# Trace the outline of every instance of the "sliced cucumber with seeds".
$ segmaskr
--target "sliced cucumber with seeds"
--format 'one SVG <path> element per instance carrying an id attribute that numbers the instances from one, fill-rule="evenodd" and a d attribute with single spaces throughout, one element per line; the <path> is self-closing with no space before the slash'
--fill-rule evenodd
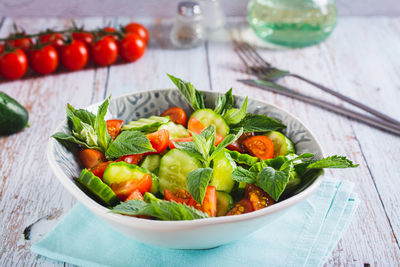
<path id="1" fill-rule="evenodd" d="M 229 127 L 225 120 L 219 115 L 212 110 L 210 109 L 200 109 L 193 113 L 191 117 L 193 117 L 200 121 L 206 127 L 212 124 L 216 126 L 216 132 L 223 137 L 225 137 L 229 132 Z"/>
<path id="2" fill-rule="evenodd" d="M 159 173 L 160 192 L 163 194 L 165 189 L 169 189 L 172 193 L 177 189 L 187 189 L 187 184 L 186 177 L 189 172 L 202 167 L 202 164 L 196 159 L 185 152 L 178 149 L 172 149 L 162 157 L 160 164 Z"/>
<path id="3" fill-rule="evenodd" d="M 233 206 L 233 200 L 230 194 L 227 193 L 222 191 L 217 191 L 217 212 L 216 216 L 225 216 L 228 212 Z"/>
<path id="4" fill-rule="evenodd" d="M 153 172 L 159 167 L 161 158 L 161 155 L 157 154 L 153 154 L 151 155 L 147 155 L 143 161 L 142 162 L 140 166 L 146 169 L 151 172 Z"/>
<path id="5" fill-rule="evenodd" d="M 211 186 L 215 186 L 217 191 L 224 191 L 230 193 L 232 190 L 235 183 L 232 177 L 232 173 L 236 165 L 233 163 L 231 158 L 229 158 L 224 150 L 223 150 L 217 154 L 217 155 L 213 160 L 213 174 L 210 183 Z"/>
<path id="6" fill-rule="evenodd" d="M 179 124 L 176 124 L 171 121 L 159 127 L 159 130 L 164 129 L 168 130 L 170 138 L 170 139 L 174 139 L 190 137 L 190 135 L 187 129 L 183 126 Z"/>
<path id="7" fill-rule="evenodd" d="M 97 199 L 107 206 L 110 207 L 117 205 L 120 201 L 116 195 L 109 186 L 102 182 L 101 179 L 96 176 L 91 172 L 86 169 L 83 169 L 77 181 L 82 187 L 88 191 Z"/>
<path id="8" fill-rule="evenodd" d="M 274 157 L 286 155 L 290 153 L 295 153 L 295 148 L 293 143 L 291 140 L 281 133 L 276 131 L 272 131 L 265 134 L 273 143 L 274 147 Z"/>
<path id="9" fill-rule="evenodd" d="M 155 131 L 162 125 L 169 122 L 170 120 L 168 116 L 164 117 L 154 116 L 152 116 L 148 118 L 142 118 L 136 121 L 132 121 L 122 126 L 121 130 L 129 130 L 142 131 L 146 131 L 150 132 L 151 131 Z"/>

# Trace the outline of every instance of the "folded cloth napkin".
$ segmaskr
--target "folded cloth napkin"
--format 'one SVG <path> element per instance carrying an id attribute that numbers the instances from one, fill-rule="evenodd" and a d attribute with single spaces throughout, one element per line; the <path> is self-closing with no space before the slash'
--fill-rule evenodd
<path id="1" fill-rule="evenodd" d="M 32 245 L 31 250 L 36 253 L 61 261 L 82 266 L 244 266 L 322 266 L 336 245 L 352 218 L 359 202 L 357 195 L 353 193 L 354 183 L 347 181 L 341 181 L 325 179 L 316 193 L 295 206 L 282 217 L 253 234 L 238 241 L 215 248 L 204 250 L 176 250 L 154 247 L 137 242 L 116 231 L 104 223 L 83 206 L 79 204 L 74 207 L 51 232 L 40 241 Z"/>

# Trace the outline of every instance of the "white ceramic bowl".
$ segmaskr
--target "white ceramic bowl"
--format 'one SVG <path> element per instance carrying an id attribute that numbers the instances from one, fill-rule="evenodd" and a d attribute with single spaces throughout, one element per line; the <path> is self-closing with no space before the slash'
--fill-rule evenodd
<path id="1" fill-rule="evenodd" d="M 314 182 L 298 194 L 271 206 L 254 212 L 236 216 L 229 216 L 188 221 L 162 221 L 142 219 L 110 213 L 108 209 L 99 204 L 88 196 L 75 184 L 73 177 L 79 176 L 80 166 L 73 154 L 55 140 L 50 138 L 47 149 L 47 157 L 53 172 L 66 189 L 81 203 L 85 206 L 99 218 L 110 225 L 118 231 L 140 242 L 163 247 L 181 249 L 202 249 L 215 247 L 241 238 L 257 230 L 278 218 L 296 204 L 305 199 L 317 190 L 322 180 L 322 170 Z M 116 118 L 124 120 L 133 120 L 143 117 L 159 114 L 166 109 L 173 106 L 181 106 L 189 115 L 192 111 L 189 106 L 176 89 L 159 90 L 139 92 L 117 97 L 111 100 L 107 118 Z M 286 125 L 285 133 L 294 143 L 298 154 L 308 152 L 314 153 L 318 157 L 322 157 L 322 151 L 321 147 L 313 135 L 297 118 L 276 106 L 249 98 L 248 111 L 255 114 L 265 114 L 278 120 Z M 206 106 L 213 107 L 217 93 L 213 92 L 204 92 Z M 63 121 L 57 128 L 55 132 L 62 131 L 69 132 L 66 121 Z M 235 96 L 235 100 L 238 105 L 243 102 L 244 97 Z M 88 106 L 89 110 L 96 111 L 99 104 Z"/>

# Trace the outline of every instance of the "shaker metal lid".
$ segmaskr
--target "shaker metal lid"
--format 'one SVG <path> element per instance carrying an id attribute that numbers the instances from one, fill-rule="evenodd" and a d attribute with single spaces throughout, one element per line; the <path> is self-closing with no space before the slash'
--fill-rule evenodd
<path id="1" fill-rule="evenodd" d="M 189 17 L 201 14 L 200 6 L 199 3 L 198 3 L 194 1 L 183 1 L 178 4 L 178 13 L 181 15 Z"/>

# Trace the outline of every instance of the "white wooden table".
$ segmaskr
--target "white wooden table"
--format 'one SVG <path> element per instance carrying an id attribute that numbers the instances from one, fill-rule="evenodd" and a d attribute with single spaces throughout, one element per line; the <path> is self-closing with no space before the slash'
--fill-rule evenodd
<path id="1" fill-rule="evenodd" d="M 31 127 L 15 135 L 0 138 L 0 266 L 64 265 L 31 253 L 30 246 L 76 203 L 75 199 L 62 187 L 50 170 L 45 155 L 45 149 L 50 133 L 65 116 L 65 105 L 68 101 L 74 106 L 81 107 L 100 101 L 110 94 L 114 96 L 138 90 L 172 87 L 165 73 L 170 73 L 190 81 L 200 89 L 209 89 L 222 92 L 233 86 L 235 94 L 245 95 L 273 103 L 295 114 L 313 131 L 327 153 L 345 155 L 360 164 L 359 168 L 340 171 L 326 172 L 328 176 L 353 181 L 362 201 L 351 224 L 326 264 L 328 266 L 362 266 L 367 263 L 373 266 L 398 266 L 400 262 L 399 236 L 400 237 L 400 138 L 360 123 L 289 98 L 242 85 L 235 80 L 249 77 L 242 72 L 243 66 L 233 51 L 231 43 L 225 40 L 207 42 L 198 48 L 187 50 L 176 50 L 170 46 L 167 37 L 171 21 L 158 19 L 142 20 L 135 18 L 90 18 L 76 20 L 90 28 L 102 27 L 111 21 L 114 26 L 136 20 L 144 22 L 149 28 L 152 40 L 144 57 L 137 62 L 104 68 L 92 68 L 76 72 L 60 73 L 43 77 L 35 76 L 12 82 L 0 81 L 0 90 L 19 100 L 29 110 Z M 375 107 L 396 118 L 400 118 L 400 18 L 349 18 L 341 18 L 337 28 L 329 40 L 323 44 L 303 49 L 277 51 L 260 49 L 263 56 L 277 66 L 286 68 L 327 85 L 349 96 Z M 3 18 L 0 22 L 0 36 L 5 38 L 11 30 L 14 21 L 28 32 L 35 32 L 50 27 L 67 27 L 71 25 L 71 19 L 15 19 Z M 342 102 L 326 95 L 301 82 L 288 77 L 283 83 L 300 91 L 345 106 Z M 42 221 L 49 222 L 33 240 L 24 240 L 23 232 L 26 227 L 44 217 Z M 229 25 L 237 25 L 237 21 Z"/>

